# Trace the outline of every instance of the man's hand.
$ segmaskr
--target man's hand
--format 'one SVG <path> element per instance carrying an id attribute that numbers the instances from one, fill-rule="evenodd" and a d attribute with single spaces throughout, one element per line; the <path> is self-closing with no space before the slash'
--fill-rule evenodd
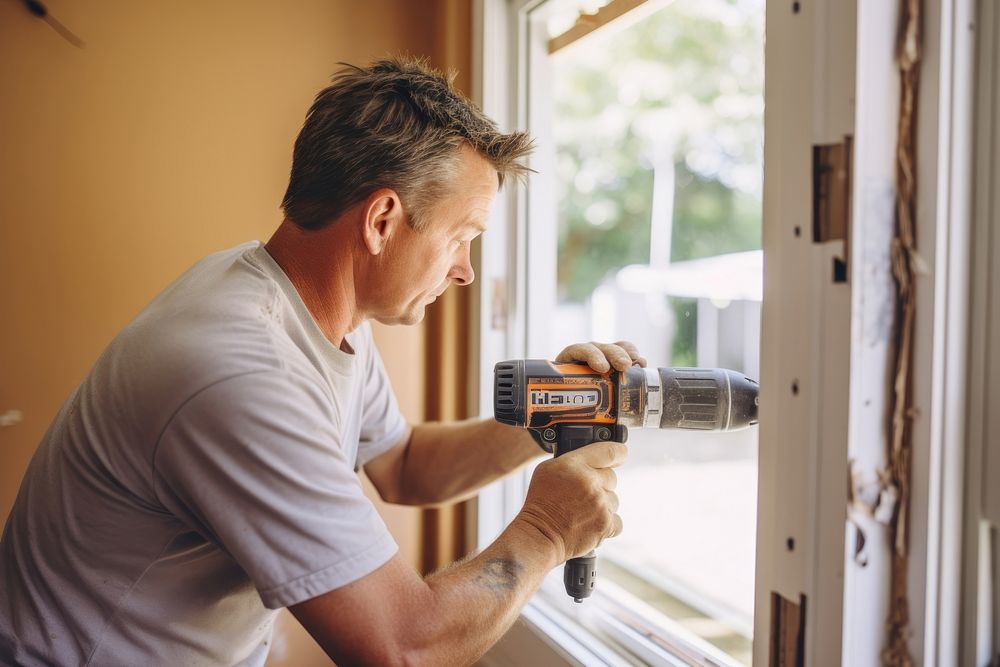
<path id="1" fill-rule="evenodd" d="M 535 469 L 523 508 L 514 521 L 528 525 L 542 533 L 555 547 L 565 560 L 587 553 L 596 547 L 604 538 L 619 535 L 622 529 L 622 519 L 617 513 L 619 502 L 614 490 L 618 479 L 613 469 L 624 462 L 627 456 L 625 444 L 614 442 L 597 442 L 542 463 Z M 619 341 L 613 344 L 581 343 L 568 346 L 557 355 L 555 362 L 584 362 L 597 372 L 624 371 L 636 364 L 644 368 L 647 362 L 631 342 Z"/>
<path id="2" fill-rule="evenodd" d="M 592 551 L 605 537 L 614 537 L 622 532 L 622 519 L 617 513 L 619 501 L 614 491 L 618 479 L 613 469 L 624 462 L 627 456 L 627 449 L 624 444 L 615 442 L 598 442 L 539 464 L 533 474 L 522 510 L 515 519 L 536 529 L 552 542 L 563 561 Z"/>
<path id="3" fill-rule="evenodd" d="M 556 362 L 570 362 L 574 361 L 587 363 L 593 370 L 603 373 L 609 371 L 612 367 L 619 371 L 625 371 L 636 363 L 643 368 L 647 365 L 646 359 L 640 355 L 635 345 L 627 341 L 619 341 L 612 344 L 604 344 L 595 342 L 574 344 L 567 347 L 555 358 Z"/>

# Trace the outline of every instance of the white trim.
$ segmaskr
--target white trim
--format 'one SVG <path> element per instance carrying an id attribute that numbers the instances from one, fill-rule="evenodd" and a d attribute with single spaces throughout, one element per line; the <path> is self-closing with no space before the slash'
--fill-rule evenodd
<path id="1" fill-rule="evenodd" d="M 846 471 L 848 435 L 849 359 L 851 347 L 851 285 L 832 282 L 832 261 L 844 252 L 840 241 L 817 244 L 812 242 L 812 145 L 837 143 L 854 132 L 856 5 L 832 0 L 797 3 L 767 3 L 765 59 L 764 287 L 762 334 L 757 559 L 754 630 L 754 664 L 768 665 L 772 591 L 795 603 L 805 596 L 805 665 L 840 664 L 842 641 Z"/>
<path id="2" fill-rule="evenodd" d="M 978 570 L 969 573 L 972 585 L 966 587 L 965 592 L 969 597 L 968 604 L 974 605 L 972 612 L 965 617 L 969 620 L 966 632 L 963 636 L 963 645 L 960 659 L 966 656 L 975 656 L 975 665 L 986 665 L 991 663 L 994 643 L 993 630 L 994 583 L 992 579 L 992 555 L 994 531 L 989 521 L 981 520 L 976 521 L 977 527 L 974 537 L 968 541 L 969 548 L 977 550 L 972 560 Z M 970 660 L 964 660 L 964 664 L 969 664 Z"/>
<path id="3" fill-rule="evenodd" d="M 557 226 L 551 223 L 559 218 L 554 188 L 549 185 L 554 182 L 556 152 L 554 139 L 549 133 L 533 133 L 535 148 L 531 157 L 531 167 L 536 171 L 530 177 L 523 219 L 519 223 L 518 230 L 524 230 L 519 252 L 525 259 L 526 284 L 523 293 L 526 306 L 524 323 L 526 344 L 525 355 L 529 358 L 547 358 L 556 352 L 550 348 L 550 333 L 547 326 L 552 304 L 556 303 L 557 265 L 552 259 L 557 256 Z M 534 64 L 548 61 L 546 26 L 544 20 L 532 14 L 546 3 L 534 3 L 530 10 L 520 12 L 518 19 L 523 40 L 520 44 L 519 59 L 525 68 L 520 84 L 522 94 L 519 98 L 520 117 L 524 119 L 524 128 L 544 127 L 551 116 L 550 100 L 552 88 L 548 80 L 548 69 L 539 67 L 531 69 Z M 529 235 L 525 227 L 536 221 L 530 234 L 531 244 L 527 243 Z M 536 222 L 545 220 L 547 224 L 540 225 Z"/>
<path id="4" fill-rule="evenodd" d="M 850 428 L 848 458 L 854 462 L 853 470 L 866 491 L 862 501 L 869 505 L 878 499 L 878 471 L 886 467 L 885 423 L 889 407 L 886 383 L 891 371 L 890 354 L 894 289 L 890 263 L 890 245 L 894 227 L 896 139 L 899 103 L 899 79 L 895 58 L 895 36 L 897 32 L 898 2 L 859 3 L 857 61 L 866 65 L 857 72 L 857 99 L 851 243 L 852 323 Z M 876 664 L 885 640 L 885 625 L 888 614 L 891 559 L 889 528 L 858 507 L 848 510 L 852 523 L 845 544 L 845 567 L 842 654 L 843 665 Z M 856 560 L 855 553 L 862 538 L 865 546 Z"/>
<path id="5" fill-rule="evenodd" d="M 522 296 L 525 292 L 524 231 L 520 222 L 525 216 L 517 214 L 523 208 L 526 196 L 523 186 L 512 183 L 506 186 L 494 207 L 488 229 L 482 236 L 479 289 L 481 308 L 479 315 L 481 352 L 479 365 L 480 415 L 493 415 L 492 381 L 494 364 L 500 360 L 525 357 L 525 307 Z M 524 127 L 524 120 L 518 115 L 517 96 L 509 93 L 516 88 L 517 74 L 511 63 L 519 47 L 518 28 L 508 0 L 476 0 L 473 4 L 475 68 L 473 83 L 479 105 L 505 132 Z M 486 487 L 479 493 L 477 539 L 480 547 L 491 543 L 521 507 L 526 487 L 527 476 L 517 475 Z M 499 330 L 494 326 L 493 317 L 500 313 L 504 322 Z"/>
<path id="6" fill-rule="evenodd" d="M 939 125 L 942 156 L 938 181 L 938 263 L 941 267 L 935 297 L 941 304 L 940 330 L 941 360 L 939 372 L 931 381 L 938 390 L 937 415 L 933 444 L 938 450 L 935 478 L 938 485 L 935 534 L 928 539 L 928 552 L 935 552 L 936 559 L 929 562 L 927 577 L 928 599 L 926 610 L 927 637 L 924 654 L 938 664 L 956 663 L 959 653 L 962 528 L 966 431 L 969 340 L 969 307 L 971 236 L 971 210 L 974 44 L 972 26 L 975 10 L 973 0 L 951 0 L 941 4 L 942 59 L 939 98 L 943 111 Z"/>
<path id="7" fill-rule="evenodd" d="M 996 350 L 996 332 L 1000 330 L 1000 284 L 996 267 L 1000 259 L 1000 237 L 995 228 L 1000 214 L 1000 135 L 1000 8 L 994 0 L 980 0 L 974 20 L 978 71 L 975 94 L 975 168 L 970 178 L 973 185 L 971 304 L 968 392 L 968 445 L 965 469 L 966 482 L 963 556 L 960 664 L 989 665 L 998 651 L 998 619 L 993 615 L 997 604 L 998 584 L 992 577 L 997 568 L 996 530 L 1000 522 L 1000 495 L 996 489 L 1000 466 L 1000 441 L 996 436 L 1000 418 L 1000 392 L 996 391 L 996 377 L 1000 369 L 1000 355 Z"/>

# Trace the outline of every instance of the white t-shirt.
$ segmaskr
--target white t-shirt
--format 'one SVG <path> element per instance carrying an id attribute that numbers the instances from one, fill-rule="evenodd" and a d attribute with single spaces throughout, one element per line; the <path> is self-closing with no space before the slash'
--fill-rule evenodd
<path id="1" fill-rule="evenodd" d="M 206 257 L 166 289 L 116 337 L 59 412 L 31 462 L 0 542 L 0 664 L 133 665 L 263 664 L 277 608 L 302 602 L 365 576 L 389 560 L 398 548 L 361 486 L 355 470 L 399 441 L 407 430 L 367 324 L 347 335 L 349 354 L 326 340 L 288 279 L 258 241 Z"/>

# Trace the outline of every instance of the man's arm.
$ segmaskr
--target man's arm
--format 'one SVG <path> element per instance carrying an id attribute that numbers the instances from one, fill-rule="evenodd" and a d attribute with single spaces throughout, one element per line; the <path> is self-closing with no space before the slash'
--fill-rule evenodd
<path id="1" fill-rule="evenodd" d="M 336 663 L 354 665 L 471 664 L 505 633 L 549 570 L 570 557 L 580 555 L 595 547 L 604 537 L 617 535 L 621 530 L 613 467 L 625 461 L 626 446 L 608 442 L 595 444 L 541 464 L 534 473 L 522 511 L 495 542 L 474 558 L 461 562 L 423 580 L 397 555 L 387 564 L 358 581 L 292 607 L 290 610 Z"/>
<path id="2" fill-rule="evenodd" d="M 430 505 L 451 502 L 470 496 L 483 486 L 507 474 L 544 453 L 524 429 L 501 424 L 493 420 L 472 419 L 453 423 L 428 423 L 413 427 L 400 443 L 365 465 L 365 471 L 384 501 L 410 505 Z M 646 362 L 632 343 L 620 341 L 613 344 L 584 343 L 568 346 L 556 357 L 556 361 L 582 361 L 601 373 L 613 369 L 624 371 L 635 363 L 644 366 Z"/>
<path id="3" fill-rule="evenodd" d="M 432 505 L 455 501 L 471 495 L 483 486 L 507 474 L 544 453 L 525 430 L 502 424 L 492 420 L 471 419 L 453 423 L 427 423 L 413 427 L 403 441 L 365 465 L 365 472 L 384 500 L 393 503 L 411 505 Z"/>

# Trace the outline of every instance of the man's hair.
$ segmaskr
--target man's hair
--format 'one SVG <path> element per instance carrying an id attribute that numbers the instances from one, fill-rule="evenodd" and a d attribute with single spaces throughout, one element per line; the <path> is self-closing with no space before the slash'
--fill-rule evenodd
<path id="1" fill-rule="evenodd" d="M 424 224 L 421 214 L 446 192 L 459 170 L 459 148 L 466 143 L 496 169 L 500 188 L 508 175 L 522 179 L 529 169 L 518 161 L 533 150 L 527 132 L 502 133 L 491 119 L 453 87 L 454 73 L 446 76 L 430 68 L 424 60 L 398 57 L 379 61 L 364 69 L 347 64 L 333 76 L 331 85 L 318 93 L 295 143 L 289 186 L 281 203 L 286 217 L 304 229 L 319 229 L 379 188 L 386 187 L 396 190 L 410 216 L 410 223 L 419 230 Z"/>

